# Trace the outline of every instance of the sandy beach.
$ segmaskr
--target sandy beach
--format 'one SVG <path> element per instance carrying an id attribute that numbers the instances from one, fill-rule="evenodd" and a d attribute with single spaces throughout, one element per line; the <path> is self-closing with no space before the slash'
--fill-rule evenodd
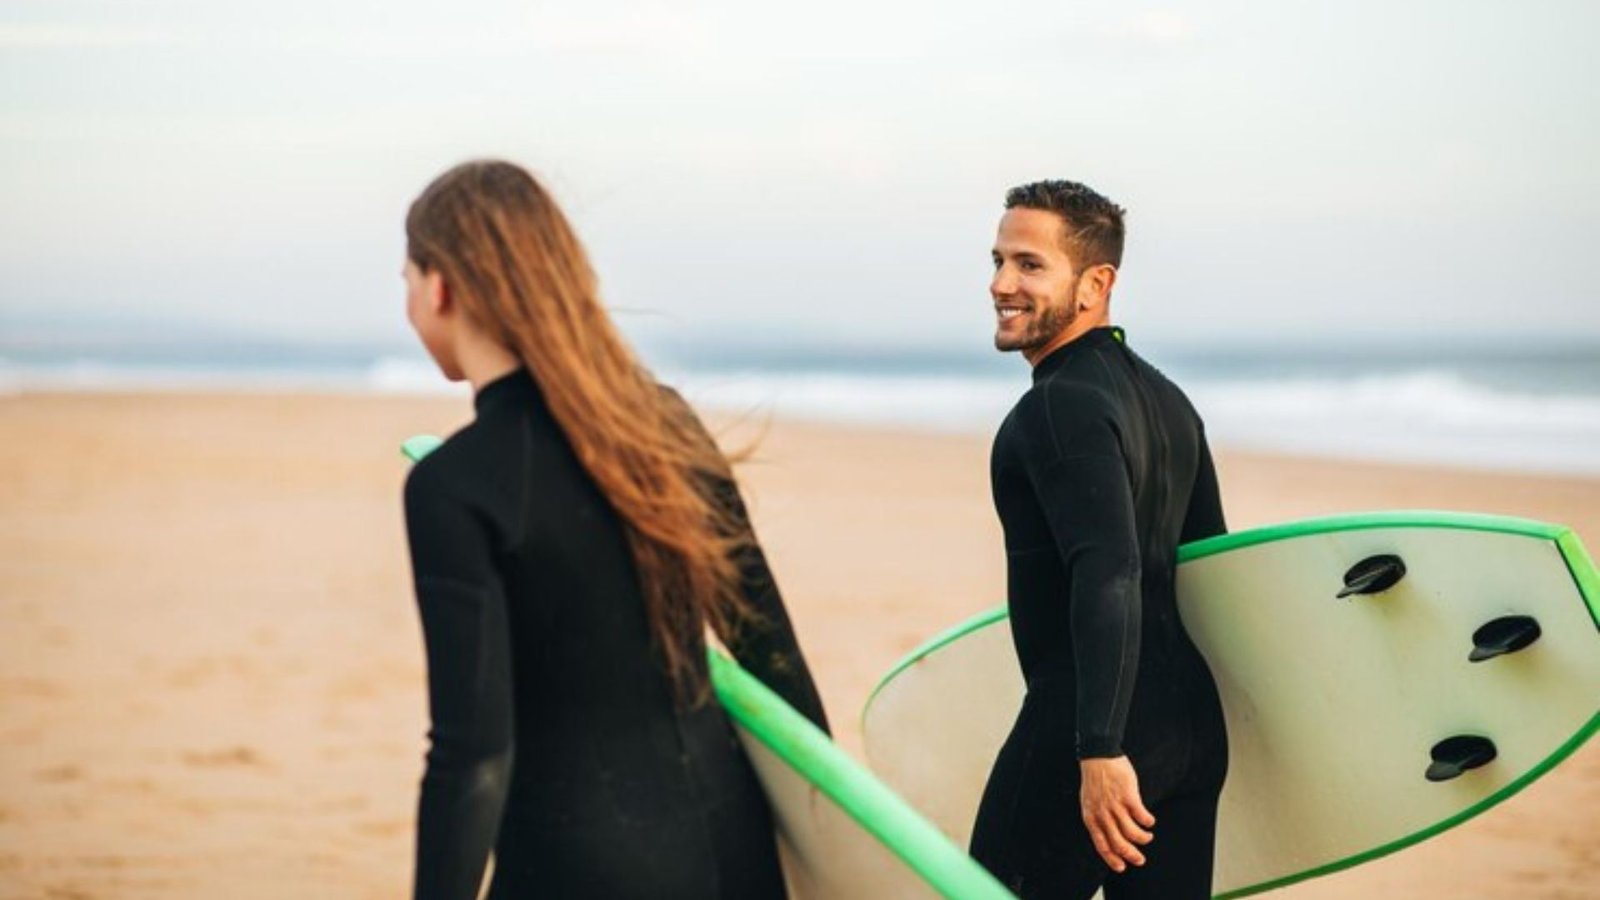
<path id="1" fill-rule="evenodd" d="M 470 412 L 466 399 L 254 394 L 30 394 L 0 399 L 0 747 L 0 898 L 397 898 L 409 885 L 414 807 L 426 728 L 422 642 L 409 588 L 399 496 L 406 466 L 395 447 L 407 434 L 452 431 Z M 844 747 L 859 756 L 858 712 L 875 680 L 924 637 L 1002 600 L 1003 551 L 987 492 L 987 436 L 935 435 L 775 421 L 741 472 L 752 511 Z M 1429 842 L 1357 869 L 1278 892 L 1279 897 L 1580 898 L 1600 893 L 1600 742 L 1592 742 L 1543 780 L 1490 813 Z M 1222 450 L 1218 461 L 1230 525 L 1237 529 L 1311 515 L 1382 508 L 1440 508 L 1511 514 L 1569 524 L 1600 551 L 1600 480 L 1344 463 Z"/>

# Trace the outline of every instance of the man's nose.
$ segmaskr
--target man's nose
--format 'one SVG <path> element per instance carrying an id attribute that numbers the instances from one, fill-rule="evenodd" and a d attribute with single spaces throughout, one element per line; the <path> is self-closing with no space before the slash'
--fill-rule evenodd
<path id="1" fill-rule="evenodd" d="M 997 298 L 1010 295 L 1015 292 L 1015 279 L 1014 275 L 1007 266 L 1002 266 L 996 269 L 991 280 L 990 290 L 992 297 Z"/>

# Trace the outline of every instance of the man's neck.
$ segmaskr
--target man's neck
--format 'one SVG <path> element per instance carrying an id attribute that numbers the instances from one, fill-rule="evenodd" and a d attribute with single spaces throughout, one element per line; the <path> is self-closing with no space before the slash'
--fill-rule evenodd
<path id="1" fill-rule="evenodd" d="M 1098 316 L 1091 318 L 1080 315 L 1065 329 L 1046 343 L 1035 348 L 1025 349 L 1021 352 L 1030 365 L 1034 366 L 1058 349 L 1076 340 L 1093 330 L 1110 325 L 1109 316 Z"/>

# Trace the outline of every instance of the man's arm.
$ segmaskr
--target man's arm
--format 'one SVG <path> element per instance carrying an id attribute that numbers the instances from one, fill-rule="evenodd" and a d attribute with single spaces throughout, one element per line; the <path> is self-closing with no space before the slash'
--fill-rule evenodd
<path id="1" fill-rule="evenodd" d="M 1150 843 L 1155 820 L 1142 803 L 1135 771 L 1120 746 L 1138 669 L 1142 617 L 1141 564 L 1131 484 L 1122 448 L 1106 401 L 1096 393 L 1068 387 L 1051 389 L 1040 399 L 1042 432 L 1032 441 L 1041 454 L 1029 473 L 1038 499 L 1048 521 L 1069 582 L 1071 627 L 1077 682 L 1077 753 L 1082 776 L 1081 815 L 1098 853 L 1115 872 L 1146 861 L 1135 845 Z"/>
<path id="2" fill-rule="evenodd" d="M 1121 446 L 1105 400 L 1096 393 L 1071 386 L 1044 386 L 1044 395 L 1033 398 L 1038 408 L 1030 410 L 1030 442 L 1036 452 L 1028 462 L 1030 479 L 1053 536 L 1069 584 L 1071 633 L 1076 669 L 1077 695 L 1077 754 L 1079 758 L 1108 758 L 1122 755 L 1121 741 L 1138 668 L 1141 628 L 1140 556 L 1131 486 Z"/>

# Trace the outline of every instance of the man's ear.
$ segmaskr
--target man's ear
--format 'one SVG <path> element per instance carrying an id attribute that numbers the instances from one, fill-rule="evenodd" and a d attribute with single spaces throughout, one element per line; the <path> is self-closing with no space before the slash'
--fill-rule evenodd
<path id="1" fill-rule="evenodd" d="M 1109 302 L 1112 290 L 1117 277 L 1117 269 L 1109 264 L 1101 264 L 1090 268 L 1083 273 L 1078 282 L 1075 301 L 1080 312 L 1103 309 Z"/>

